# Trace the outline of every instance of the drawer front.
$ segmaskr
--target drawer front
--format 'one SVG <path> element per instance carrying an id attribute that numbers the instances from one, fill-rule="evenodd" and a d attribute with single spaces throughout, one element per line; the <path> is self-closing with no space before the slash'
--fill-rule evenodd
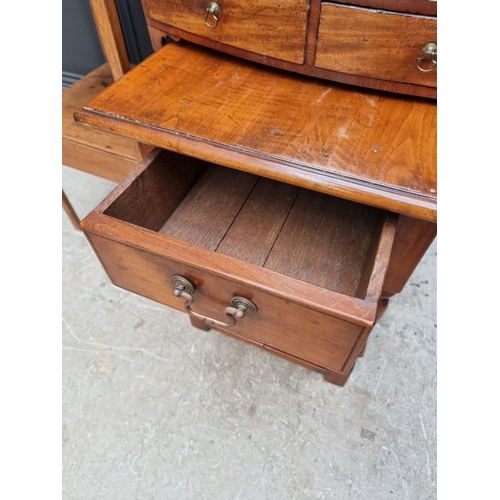
<path id="1" fill-rule="evenodd" d="M 196 267 L 162 257 L 141 249 L 94 234 L 87 234 L 104 267 L 115 285 L 179 310 L 184 311 L 185 300 L 181 297 L 175 297 L 173 293 L 174 288 L 171 282 L 172 275 L 182 275 L 195 285 L 194 300 L 190 308 L 197 313 L 221 321 L 229 320 L 224 314 L 224 309 L 229 306 L 232 297 L 240 296 L 252 301 L 258 308 L 257 312 L 238 320 L 233 327 L 227 328 L 231 333 L 242 336 L 325 368 L 341 371 L 359 337 L 366 327 L 340 319 L 281 298 L 256 287 L 250 287 L 240 280 L 229 280 L 212 273 L 208 273 L 201 267 Z"/>
<path id="2" fill-rule="evenodd" d="M 208 273 L 204 269 L 191 266 L 155 255 L 143 250 L 93 234 L 88 234 L 90 240 L 108 274 L 115 285 L 184 312 L 184 299 L 173 295 L 172 275 L 182 275 L 196 286 L 196 290 L 193 294 L 194 301 L 190 308 L 197 313 L 221 321 L 229 320 L 224 314 L 224 309 L 229 306 L 232 297 L 239 296 L 252 301 L 258 308 L 257 312 L 238 320 L 234 326 L 227 329 L 232 333 L 243 336 L 278 350 L 323 367 L 341 371 L 358 338 L 363 332 L 363 327 L 280 298 L 257 288 Z"/>
<path id="3" fill-rule="evenodd" d="M 422 49 L 427 46 L 431 50 L 430 44 L 437 44 L 437 22 L 435 18 L 378 11 L 367 9 L 323 3 L 321 9 L 321 13 L 315 62 L 316 67 L 353 75 L 368 77 L 389 81 L 436 87 L 437 81 L 437 65 L 432 62 L 430 53 L 420 61 L 423 56 Z M 437 63 L 437 55 L 433 58 Z"/>
<path id="4" fill-rule="evenodd" d="M 208 0 L 150 0 L 144 3 L 145 10 L 151 19 L 198 36 L 266 56 L 300 64 L 304 62 L 304 54 L 307 26 L 308 0 L 283 0 L 279 2 L 272 0 L 263 0 L 256 2 L 249 0 L 219 0 L 215 3 Z"/>

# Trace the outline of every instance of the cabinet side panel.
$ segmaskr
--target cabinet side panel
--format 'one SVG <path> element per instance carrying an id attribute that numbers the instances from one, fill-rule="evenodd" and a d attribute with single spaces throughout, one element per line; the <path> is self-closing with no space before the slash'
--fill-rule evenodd
<path id="1" fill-rule="evenodd" d="M 437 231 L 437 224 L 401 215 L 398 221 L 393 248 L 389 262 L 389 266 L 385 279 L 383 289 L 383 297 L 389 297 L 394 294 L 401 292 L 413 272 L 427 250 L 436 237 Z"/>

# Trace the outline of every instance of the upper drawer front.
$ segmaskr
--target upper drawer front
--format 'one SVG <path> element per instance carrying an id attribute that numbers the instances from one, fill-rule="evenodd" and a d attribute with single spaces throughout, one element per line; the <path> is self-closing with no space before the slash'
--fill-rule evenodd
<path id="1" fill-rule="evenodd" d="M 250 0 L 219 0 L 215 3 L 208 0 L 150 0 L 144 4 L 150 18 L 193 34 L 255 53 L 300 64 L 304 62 L 304 51 L 309 0 L 283 0 L 279 2 L 272 0 L 261 0 L 257 2 Z M 205 21 L 209 7 L 218 8 L 217 21 L 211 13 Z"/>
<path id="2" fill-rule="evenodd" d="M 433 65 L 429 56 L 419 63 L 422 69 L 417 68 L 417 60 L 422 57 L 422 49 L 428 44 L 437 42 L 437 22 L 435 18 L 378 11 L 367 9 L 324 3 L 322 5 L 315 62 L 315 66 L 348 74 L 375 78 L 390 81 L 436 87 L 437 79 L 437 66 Z"/>

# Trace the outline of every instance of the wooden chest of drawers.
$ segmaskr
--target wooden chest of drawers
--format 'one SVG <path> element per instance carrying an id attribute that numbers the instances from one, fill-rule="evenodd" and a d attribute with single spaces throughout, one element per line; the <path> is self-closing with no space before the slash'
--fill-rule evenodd
<path id="1" fill-rule="evenodd" d="M 361 91 L 268 68 L 184 43 L 165 46 L 75 113 L 79 123 L 128 136 L 158 148 L 83 221 L 83 228 L 114 284 L 169 306 L 189 312 L 194 326 L 217 329 L 325 374 L 327 380 L 343 385 L 363 350 L 369 334 L 391 295 L 400 291 L 436 233 L 436 181 L 435 170 L 436 104 L 413 98 L 393 98 L 371 91 Z"/>
<path id="2" fill-rule="evenodd" d="M 186 40 L 263 64 L 342 83 L 425 97 L 436 98 L 437 84 L 437 33 L 436 2 L 425 0 L 370 0 L 329 2 L 318 0 L 286 0 L 278 2 L 267 0 L 258 2 L 234 0 L 142 0 L 147 22 L 154 48 L 158 51 L 167 35 Z"/>

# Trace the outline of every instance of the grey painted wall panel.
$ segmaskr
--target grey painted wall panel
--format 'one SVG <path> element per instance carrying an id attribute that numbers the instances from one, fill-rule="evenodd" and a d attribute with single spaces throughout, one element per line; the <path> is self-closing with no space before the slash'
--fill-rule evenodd
<path id="1" fill-rule="evenodd" d="M 76 73 L 82 75 L 99 66 L 104 62 L 104 57 L 100 45 L 96 29 L 92 17 L 90 7 L 87 0 L 62 0 L 62 70 L 66 72 Z"/>
<path id="2" fill-rule="evenodd" d="M 83 75 L 102 64 L 105 61 L 100 45 L 96 29 L 93 20 L 88 0 L 62 0 L 62 72 Z M 149 55 L 152 51 L 140 0 L 117 0 L 117 6 L 130 59 L 133 63 L 137 64 Z"/>

